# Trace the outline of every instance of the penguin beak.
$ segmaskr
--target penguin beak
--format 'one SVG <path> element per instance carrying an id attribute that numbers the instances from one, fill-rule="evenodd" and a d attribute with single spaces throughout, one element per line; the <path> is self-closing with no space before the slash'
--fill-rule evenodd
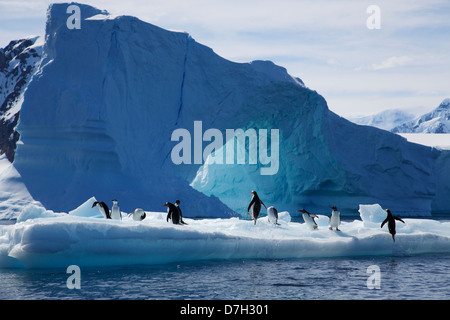
<path id="1" fill-rule="evenodd" d="M 161 206 L 164 207 L 168 205 L 164 204 Z"/>

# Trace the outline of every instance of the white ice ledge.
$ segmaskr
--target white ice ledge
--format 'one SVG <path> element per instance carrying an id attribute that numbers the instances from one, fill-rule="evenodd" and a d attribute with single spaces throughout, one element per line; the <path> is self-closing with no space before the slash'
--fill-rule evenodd
<path id="1" fill-rule="evenodd" d="M 279 225 L 270 224 L 263 213 L 256 225 L 251 221 L 237 218 L 192 220 L 184 218 L 188 225 L 176 225 L 166 222 L 166 212 L 148 212 L 145 220 L 138 222 L 126 217 L 122 220 L 106 220 L 99 215 L 97 208 L 89 208 L 96 199 L 92 198 L 69 214 L 52 212 L 35 205 L 30 205 L 23 211 L 15 225 L 0 226 L 0 268 L 47 268 L 66 267 L 73 264 L 80 266 L 95 266 L 157 264 L 188 261 L 223 259 L 290 259 L 316 257 L 399 255 L 409 255 L 429 253 L 450 253 L 450 222 L 443 222 L 425 219 L 403 219 L 405 223 L 397 223 L 397 232 L 395 244 L 387 230 L 387 226 L 380 228 L 381 222 L 385 217 L 385 213 L 379 205 L 360 206 L 361 220 L 341 223 L 340 232 L 328 230 L 328 217 L 320 214 L 317 220 L 318 230 L 311 230 L 306 224 L 291 222 L 289 212 L 280 213 Z"/>

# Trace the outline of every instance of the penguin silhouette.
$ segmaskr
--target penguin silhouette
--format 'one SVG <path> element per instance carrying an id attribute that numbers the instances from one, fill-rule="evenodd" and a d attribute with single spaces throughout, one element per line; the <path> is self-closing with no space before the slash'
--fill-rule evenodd
<path id="1" fill-rule="evenodd" d="M 166 202 L 166 203 L 162 205 L 168 208 L 168 214 L 166 218 L 166 221 L 172 220 L 172 223 L 175 224 L 180 224 L 180 213 L 176 206 L 173 204 L 169 202 Z"/>
<path id="2" fill-rule="evenodd" d="M 263 202 L 260 199 L 256 191 L 251 191 L 251 194 L 253 194 L 253 196 L 251 201 L 248 207 L 248 213 L 252 218 L 254 220 L 254 224 L 256 224 L 256 222 L 259 216 L 261 208 L 261 203 L 267 210 L 267 208 Z M 251 210 L 251 214 L 250 212 Z"/>
<path id="3" fill-rule="evenodd" d="M 317 224 L 314 219 L 315 218 L 319 218 L 317 215 L 309 213 L 309 212 L 304 209 L 301 209 L 296 212 L 301 212 L 302 214 L 303 219 L 306 224 L 307 225 L 312 229 L 314 230 L 318 228 Z"/>
<path id="4" fill-rule="evenodd" d="M 187 225 L 188 224 L 184 222 L 183 219 L 182 215 L 182 211 L 180 207 L 180 200 L 176 200 L 175 204 L 174 205 L 177 209 L 179 211 L 179 215 L 181 224 L 183 224 Z"/>
<path id="5" fill-rule="evenodd" d="M 95 201 L 92 206 L 93 209 L 96 206 L 98 206 L 99 210 L 103 216 L 107 219 L 111 219 L 111 217 L 109 209 L 107 205 L 102 201 Z"/>
<path id="6" fill-rule="evenodd" d="M 405 223 L 403 220 L 397 217 L 393 216 L 390 210 L 389 209 L 385 209 L 386 213 L 387 211 L 387 215 L 386 219 L 382 222 L 381 227 L 382 229 L 386 222 L 388 223 L 388 228 L 389 232 L 392 236 L 394 243 L 395 241 L 396 228 L 396 224 L 395 220 L 402 221 L 400 222 Z"/>

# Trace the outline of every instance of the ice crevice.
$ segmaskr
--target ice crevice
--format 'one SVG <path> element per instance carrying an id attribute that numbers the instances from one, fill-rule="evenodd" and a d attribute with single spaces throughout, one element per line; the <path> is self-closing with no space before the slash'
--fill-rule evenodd
<path id="1" fill-rule="evenodd" d="M 189 45 L 191 41 L 192 37 L 188 34 L 187 33 L 186 41 L 185 52 L 183 64 L 183 69 L 181 82 L 179 106 L 176 120 L 175 125 L 179 125 L 178 124 L 181 114 L 183 107 L 183 102 L 184 90 L 186 74 L 188 55 L 189 49 Z"/>

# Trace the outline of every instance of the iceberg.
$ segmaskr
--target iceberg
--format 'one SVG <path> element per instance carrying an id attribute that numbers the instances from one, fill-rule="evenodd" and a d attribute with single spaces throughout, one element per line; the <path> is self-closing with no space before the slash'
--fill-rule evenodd
<path id="1" fill-rule="evenodd" d="M 41 61 L 24 93 L 17 130 L 20 134 L 13 165 L 18 177 L 14 182 L 26 189 L 31 198 L 49 210 L 66 213 L 91 196 L 101 201 L 119 200 L 120 207 L 128 213 L 139 207 L 156 213 L 166 201 L 181 200 L 185 217 L 227 217 L 245 215 L 250 190 L 257 190 L 262 200 L 281 211 L 294 212 L 303 207 L 312 212 L 326 212 L 330 206 L 337 206 L 343 214 L 357 211 L 359 204 L 379 203 L 402 215 L 430 215 L 431 205 L 437 195 L 444 197 L 446 193 L 440 191 L 435 163 L 440 154 L 438 150 L 410 143 L 400 136 L 381 130 L 353 124 L 330 111 L 325 99 L 299 79 L 288 74 L 287 70 L 269 61 L 255 61 L 248 63 L 235 63 L 219 56 L 211 49 L 195 41 L 189 33 L 168 31 L 130 16 L 111 16 L 105 11 L 77 3 L 81 13 L 80 29 L 67 28 L 67 3 L 50 4 Z M 211 161 L 212 153 L 200 162 L 193 161 L 189 164 L 175 164 L 170 157 L 176 143 L 170 138 L 176 129 L 185 129 L 193 134 L 196 121 L 201 121 L 203 128 L 220 131 L 223 137 L 228 129 L 279 131 L 279 157 L 274 175 L 260 175 L 264 162 L 238 164 L 219 164 Z M 228 141 L 216 148 L 214 155 L 227 145 Z M 206 142 L 202 140 L 198 143 L 201 152 Z M 271 150 L 272 144 L 265 144 L 266 151 Z M 246 149 L 246 155 L 257 151 Z"/>
<path id="2" fill-rule="evenodd" d="M 450 253 L 450 222 L 442 222 L 425 219 L 404 219 L 405 224 L 398 224 L 395 244 L 386 229 L 381 229 L 379 221 L 383 211 L 379 205 L 361 205 L 359 209 L 362 219 L 341 223 L 341 232 L 328 230 L 328 217 L 320 214 L 317 220 L 319 227 L 314 231 L 304 223 L 292 222 L 289 212 L 280 212 L 279 225 L 271 224 L 263 213 L 255 226 L 252 221 L 236 218 L 196 219 L 184 218 L 188 225 L 176 225 L 166 222 L 166 212 L 147 212 L 147 217 L 142 221 L 136 221 L 126 215 L 122 221 L 99 218 L 98 210 L 90 206 L 96 198 L 91 198 L 68 214 L 55 212 L 35 204 L 27 206 L 20 215 L 16 224 L 0 226 L 0 268 L 66 268 L 70 265 L 88 266 L 135 265 L 161 264 L 188 261 L 246 259 L 296 259 L 320 257 L 369 256 L 390 255 L 409 255 L 429 253 Z"/>
<path id="3" fill-rule="evenodd" d="M 5 155 L 0 155 L 0 218 L 6 220 L 11 220 L 16 219 L 25 206 L 35 201 L 25 186 L 21 181 L 21 176 L 15 168 L 9 161 Z"/>

